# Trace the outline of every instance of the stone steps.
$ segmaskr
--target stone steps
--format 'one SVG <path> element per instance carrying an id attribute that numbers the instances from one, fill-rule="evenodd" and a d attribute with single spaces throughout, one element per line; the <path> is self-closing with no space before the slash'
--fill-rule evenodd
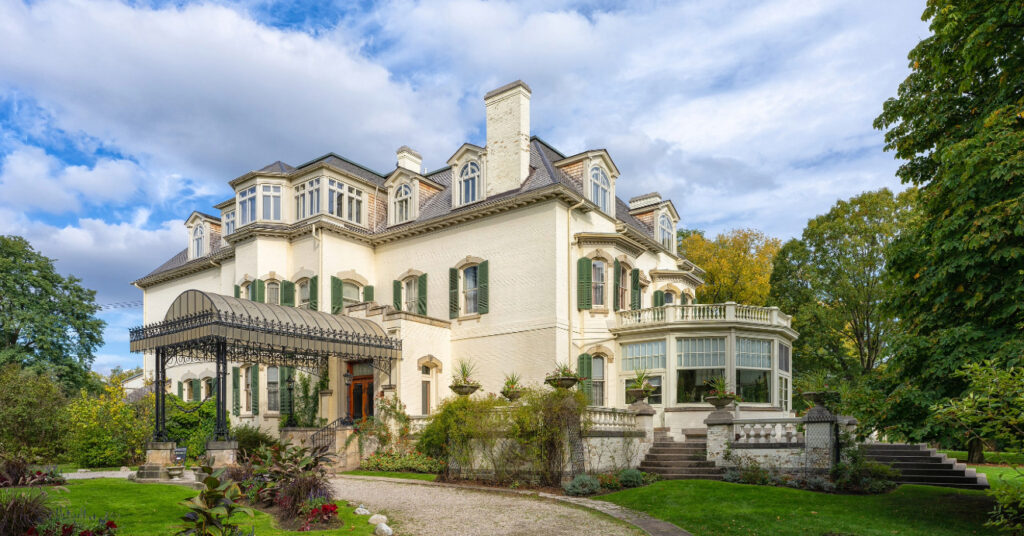
<path id="1" fill-rule="evenodd" d="M 866 459 L 889 465 L 900 471 L 901 475 L 896 481 L 901 484 L 927 485 L 968 489 L 989 489 L 986 476 L 975 471 L 922 444 L 869 444 L 865 449 Z"/>
<path id="2" fill-rule="evenodd" d="M 667 435 L 667 430 L 656 430 L 654 443 L 639 467 L 642 471 L 658 474 L 662 479 L 669 480 L 699 479 L 712 480 L 721 480 L 723 470 L 715 466 L 715 462 L 706 460 L 706 433 L 700 434 L 695 430 L 684 431 L 687 440 L 682 442 L 675 441 Z"/>

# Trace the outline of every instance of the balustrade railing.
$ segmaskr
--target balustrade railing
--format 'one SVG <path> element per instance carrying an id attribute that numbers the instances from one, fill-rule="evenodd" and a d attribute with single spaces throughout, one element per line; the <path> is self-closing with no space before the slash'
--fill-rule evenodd
<path id="1" fill-rule="evenodd" d="M 761 444 L 783 444 L 799 446 L 804 442 L 803 432 L 798 431 L 798 426 L 804 421 L 800 418 L 779 418 L 775 419 L 733 419 L 734 431 L 734 444 L 746 445 Z"/>
<path id="2" fill-rule="evenodd" d="M 585 416 L 590 422 L 591 430 L 598 431 L 633 431 L 637 429 L 636 415 L 632 410 L 597 407 L 589 407 Z"/>
<path id="3" fill-rule="evenodd" d="M 732 303 L 723 304 L 706 304 L 670 305 L 634 310 L 621 311 L 617 313 L 618 328 L 672 323 L 705 322 L 736 322 L 789 327 L 791 317 L 781 312 L 778 308 L 749 306 Z"/>

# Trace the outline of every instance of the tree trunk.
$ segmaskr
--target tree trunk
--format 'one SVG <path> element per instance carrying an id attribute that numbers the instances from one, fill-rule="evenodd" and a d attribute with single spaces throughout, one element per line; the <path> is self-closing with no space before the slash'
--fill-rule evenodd
<path id="1" fill-rule="evenodd" d="M 969 440 L 967 447 L 967 463 L 972 464 L 981 464 L 985 462 L 984 455 L 984 442 L 978 438 L 973 438 Z"/>

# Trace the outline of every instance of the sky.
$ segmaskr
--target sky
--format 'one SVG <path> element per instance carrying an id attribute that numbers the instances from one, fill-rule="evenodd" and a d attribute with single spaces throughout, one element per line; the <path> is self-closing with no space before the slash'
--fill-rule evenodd
<path id="1" fill-rule="evenodd" d="M 674 201 L 684 226 L 713 234 L 736 228 L 755 228 L 784 239 L 799 235 L 808 219 L 827 211 L 837 200 L 882 187 L 901 189 L 893 156 L 883 151 L 883 136 L 871 123 L 908 73 L 907 52 L 929 32 L 921 17 L 924 1 L 704 0 L 665 2 L 440 0 L 436 2 L 392 1 L 249 2 L 0 0 L 0 233 L 24 236 L 65 274 L 74 274 L 97 293 L 98 304 L 141 301 L 141 291 L 129 285 L 187 246 L 183 220 L 194 210 L 213 212 L 212 205 L 231 196 L 228 180 L 280 159 L 295 166 L 331 151 L 383 172 L 395 168 L 395 149 L 405 144 L 422 153 L 427 169 L 439 169 L 463 142 L 485 144 L 483 93 L 520 78 L 533 88 L 531 130 L 566 154 L 606 147 L 622 173 L 615 187 L 623 199 L 655 190 Z M 138 366 L 140 359 L 128 352 L 128 329 L 141 323 L 141 308 L 109 308 L 99 315 L 108 323 L 94 370 Z"/>

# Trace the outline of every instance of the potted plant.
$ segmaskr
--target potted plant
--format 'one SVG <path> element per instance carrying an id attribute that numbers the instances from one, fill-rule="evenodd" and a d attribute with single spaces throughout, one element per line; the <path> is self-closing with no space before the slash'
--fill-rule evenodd
<path id="1" fill-rule="evenodd" d="M 641 402 L 646 400 L 655 390 L 654 386 L 650 383 L 650 375 L 646 369 L 637 370 L 634 377 L 628 385 L 626 391 L 627 399 L 627 403 Z"/>
<path id="2" fill-rule="evenodd" d="M 576 375 L 568 364 L 559 364 L 555 370 L 547 375 L 544 382 L 553 387 L 558 388 L 567 389 L 572 387 L 582 379 Z"/>
<path id="3" fill-rule="evenodd" d="M 456 364 L 456 368 L 453 380 L 450 389 L 460 396 L 467 396 L 480 389 L 480 384 L 472 376 L 475 371 L 475 365 L 469 361 L 463 360 L 459 360 Z"/>
<path id="4" fill-rule="evenodd" d="M 725 376 L 716 376 L 704 382 L 708 389 L 708 396 L 703 399 L 715 406 L 716 411 L 721 410 L 741 398 L 735 392 L 730 390 Z"/>
<path id="5" fill-rule="evenodd" d="M 515 372 L 512 372 L 505 375 L 504 383 L 501 392 L 502 395 L 511 402 L 513 402 L 521 397 L 523 389 L 521 382 L 521 378 L 519 374 Z"/>
<path id="6" fill-rule="evenodd" d="M 817 371 L 804 374 L 795 379 L 795 387 L 804 399 L 811 402 L 818 407 L 823 407 L 828 399 L 837 393 L 837 392 L 830 383 L 831 381 L 828 376 L 824 371 Z"/>

